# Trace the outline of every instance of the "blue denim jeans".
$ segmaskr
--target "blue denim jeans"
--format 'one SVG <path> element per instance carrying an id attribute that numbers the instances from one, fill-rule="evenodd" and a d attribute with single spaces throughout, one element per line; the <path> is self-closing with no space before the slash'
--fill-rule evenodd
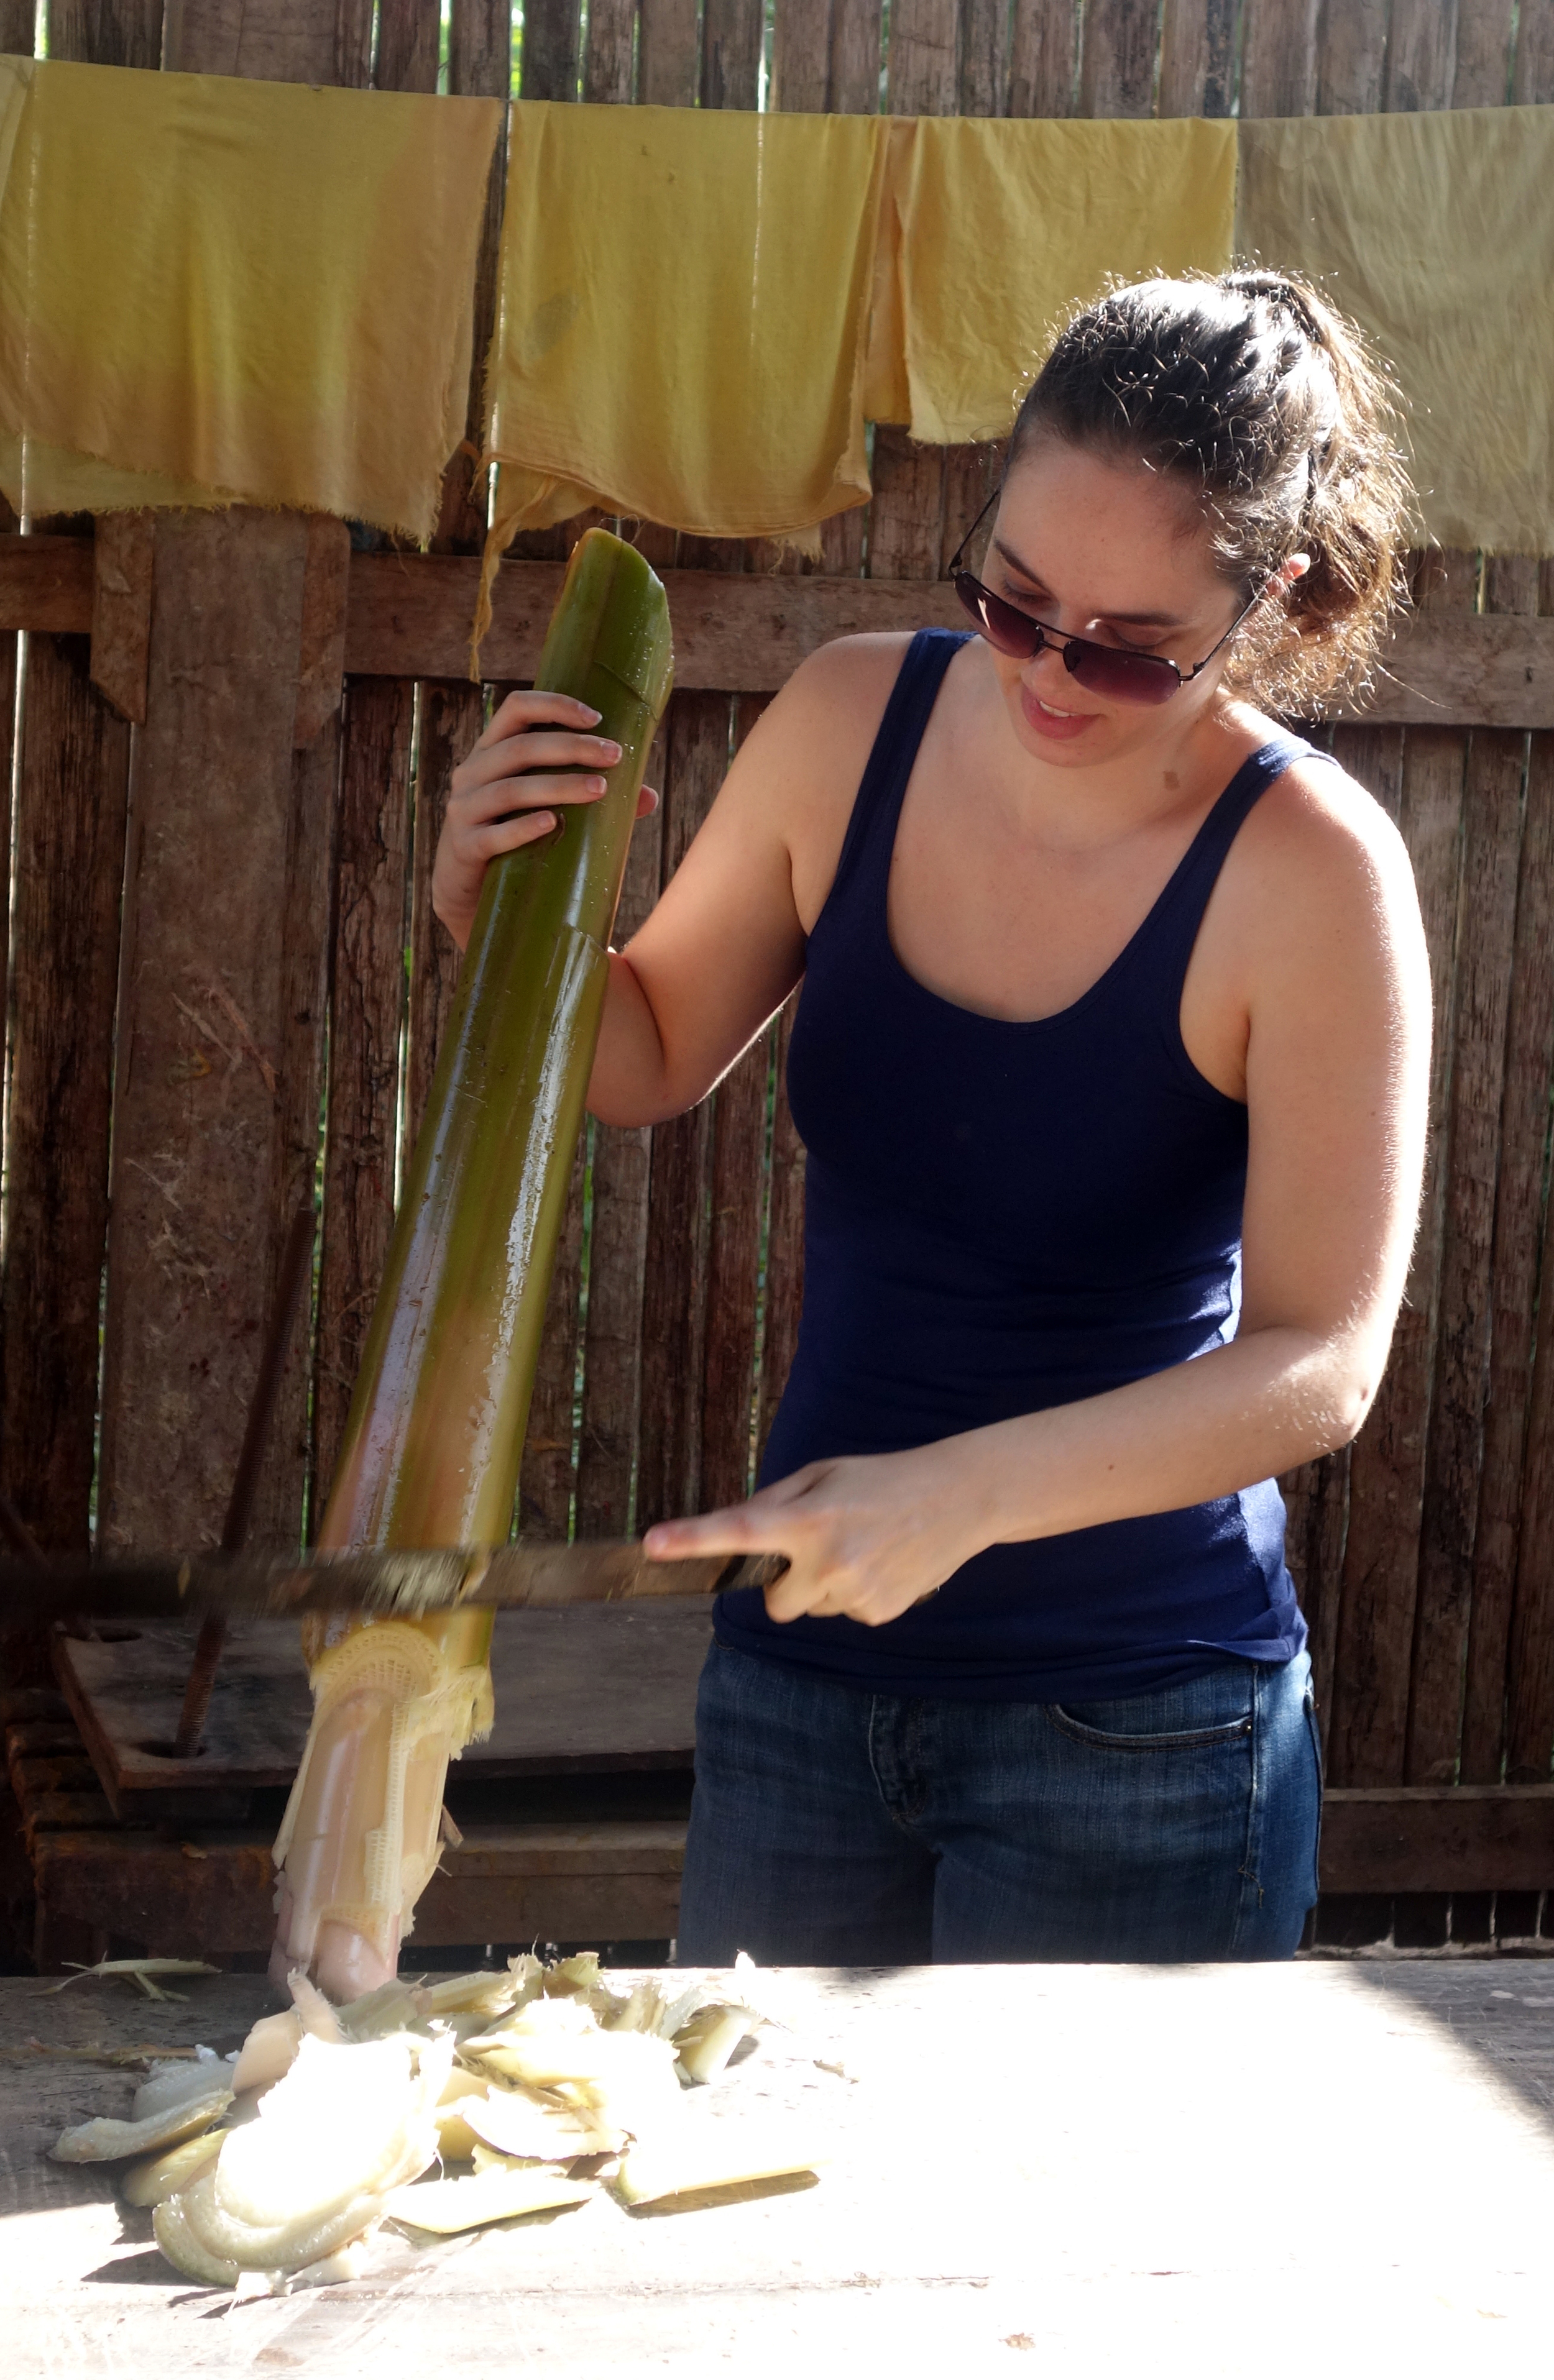
<path id="1" fill-rule="evenodd" d="M 714 1645 L 701 1679 L 695 1777 L 678 1948 L 685 1963 L 728 1964 L 741 1949 L 762 1962 L 826 1965 L 1050 1961 L 1253 1961 L 1291 1956 L 1315 1895 L 1320 1766 L 1307 1656 L 1278 1668 L 1232 1659 L 1186 1684 L 1121 1700 L 1068 1705 L 913 1699 L 875 1694 Z"/>

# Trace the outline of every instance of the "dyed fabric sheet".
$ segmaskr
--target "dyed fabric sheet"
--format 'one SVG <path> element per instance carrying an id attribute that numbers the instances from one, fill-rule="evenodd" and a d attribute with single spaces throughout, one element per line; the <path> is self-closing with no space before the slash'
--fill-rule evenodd
<path id="1" fill-rule="evenodd" d="M 1233 246 L 1237 128 L 1228 120 L 1081 121 L 943 118 L 901 127 L 892 149 L 891 192 L 898 301 L 882 274 L 869 376 L 871 407 L 875 419 L 909 422 L 914 439 L 956 444 L 1001 437 L 1068 313 L 1096 297 L 1110 281 L 1228 268 Z"/>
<path id="2" fill-rule="evenodd" d="M 1554 552 L 1554 108 L 1506 108 L 1242 123 L 1238 246 L 1268 266 L 1303 271 L 1368 332 L 1397 375 L 1425 534 L 1446 546 L 1536 553 Z"/>
<path id="3" fill-rule="evenodd" d="M 494 540 L 499 550 L 518 528 L 545 527 L 592 505 L 712 537 L 785 536 L 867 500 L 868 491 L 863 388 L 875 234 L 884 175 L 885 128 L 877 118 L 533 103 L 514 107 L 501 265 L 501 314 L 487 380 L 488 455 L 500 466 Z"/>
<path id="4" fill-rule="evenodd" d="M 31 514 L 242 502 L 324 511 L 422 539 L 434 529 L 442 468 L 463 436 L 471 342 L 471 295 L 488 167 L 501 117 L 497 102 L 356 92 L 0 57 L 0 484 L 15 508 Z"/>

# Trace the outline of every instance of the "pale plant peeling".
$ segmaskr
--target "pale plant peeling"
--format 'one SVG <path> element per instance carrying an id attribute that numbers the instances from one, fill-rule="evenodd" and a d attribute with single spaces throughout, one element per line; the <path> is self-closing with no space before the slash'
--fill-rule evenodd
<path id="1" fill-rule="evenodd" d="M 232 2102 L 234 2065 L 206 2054 L 193 2061 L 159 2062 L 135 2094 L 128 2119 L 96 2118 L 65 2130 L 50 2154 L 55 2161 L 69 2163 L 109 2161 L 147 2155 L 209 2130 Z"/>
<path id="2" fill-rule="evenodd" d="M 292 1977 L 293 2008 L 257 2021 L 236 2057 L 161 2062 L 141 2087 L 127 2122 L 99 2118 L 65 2134 L 54 2153 L 67 2159 L 140 2155 L 120 2187 L 128 2204 L 150 2207 L 162 2252 L 190 2280 L 244 2294 L 313 2286 L 345 2276 L 360 2245 L 386 2216 L 424 2234 L 452 2234 L 584 2203 L 607 2177 L 618 2199 L 631 2208 L 816 2168 L 814 2143 L 747 2123 L 696 2087 L 722 2073 L 740 2041 L 761 2029 L 759 1978 L 743 1961 L 734 1999 L 725 1978 L 693 1978 L 673 1996 L 656 1976 L 617 1986 L 588 1953 L 545 1967 L 531 1955 L 500 1969 L 417 1982 L 392 1980 L 336 2009 L 300 1974 Z M 472 2166 L 473 2172 L 420 2180 L 432 2166 Z"/>
<path id="3" fill-rule="evenodd" d="M 426 2231 L 447 2235 L 526 2216 L 578 2204 L 597 2195 L 596 2186 L 540 2167 L 503 2162 L 466 2179 L 422 2182 L 397 2192 L 388 2203 L 387 2213 L 395 2221 Z"/>
<path id="4" fill-rule="evenodd" d="M 127 2204 L 138 2207 L 153 2207 L 190 2185 L 218 2156 L 225 2134 L 207 2131 L 186 2141 L 148 2161 L 133 2167 L 122 2179 L 119 2193 Z"/>
<path id="5" fill-rule="evenodd" d="M 380 2219 L 389 2195 L 425 2170 L 437 2157 L 437 2137 L 434 2113 L 452 2064 L 453 2041 L 402 2034 L 370 2043 L 330 2045 L 310 2035 L 302 2041 L 289 2072 L 268 2091 L 254 2122 L 226 2136 L 219 2156 L 190 2186 L 157 2206 L 153 2219 L 159 2243 L 170 2260 L 192 2278 L 206 2278 L 217 2267 L 284 2276 L 298 2273 L 346 2246 Z"/>
<path id="6" fill-rule="evenodd" d="M 154 2001 L 185 2000 L 189 1996 L 167 1990 L 157 1979 L 173 1975 L 187 1976 L 216 1973 L 220 1971 L 203 1961 L 166 1958 L 104 1960 L 89 1966 L 78 1966 L 77 1972 L 45 1987 L 45 1996 L 61 1991 L 88 1978 L 104 1979 L 116 1978 L 134 1984 L 147 1998 Z"/>

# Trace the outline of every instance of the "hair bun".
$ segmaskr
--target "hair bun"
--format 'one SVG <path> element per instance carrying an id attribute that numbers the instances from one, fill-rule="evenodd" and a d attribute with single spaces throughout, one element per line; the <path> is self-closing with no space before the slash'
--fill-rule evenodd
<path id="1" fill-rule="evenodd" d="M 1221 277 L 1221 285 L 1229 291 L 1252 298 L 1258 298 L 1287 312 L 1312 344 L 1326 350 L 1331 344 L 1314 293 L 1277 272 L 1255 268 L 1234 271 Z"/>

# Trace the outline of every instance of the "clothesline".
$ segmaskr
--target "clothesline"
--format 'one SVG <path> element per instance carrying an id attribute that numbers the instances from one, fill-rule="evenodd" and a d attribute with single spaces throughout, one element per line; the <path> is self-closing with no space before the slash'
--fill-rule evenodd
<path id="1" fill-rule="evenodd" d="M 514 532 L 595 505 L 710 536 L 811 536 L 828 516 L 868 500 L 867 422 L 899 422 L 936 443 L 998 437 L 1063 314 L 1114 278 L 1223 268 L 1234 252 L 1311 275 L 1372 334 L 1402 389 L 1425 536 L 1499 551 L 1554 551 L 1554 108 L 1522 108 L 1266 122 L 895 119 L 523 103 L 512 107 L 497 327 L 486 366 L 486 457 L 496 469 L 490 565 Z M 442 466 L 463 434 L 474 272 L 498 103 L 329 90 L 0 58 L 0 484 L 17 508 L 38 513 L 244 502 L 321 509 L 423 540 L 433 529 Z"/>

